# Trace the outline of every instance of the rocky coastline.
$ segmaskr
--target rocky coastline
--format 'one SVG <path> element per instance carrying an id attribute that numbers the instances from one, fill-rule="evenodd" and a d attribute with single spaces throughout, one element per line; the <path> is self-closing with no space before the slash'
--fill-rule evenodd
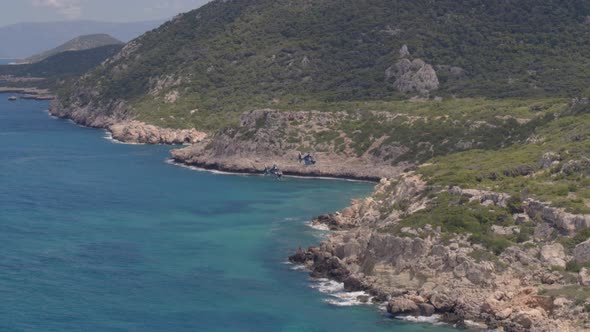
<path id="1" fill-rule="evenodd" d="M 385 305 L 392 316 L 437 316 L 454 326 L 465 327 L 474 322 L 482 327 L 510 331 L 577 331 L 590 330 L 590 320 L 587 304 L 560 291 L 582 287 L 582 292 L 590 292 L 590 270 L 581 267 L 575 278 L 563 271 L 569 263 L 590 263 L 590 242 L 586 241 L 568 249 L 558 240 L 573 236 L 590 226 L 590 215 L 574 215 L 545 203 L 529 199 L 522 202 L 522 210 L 511 216 L 518 224 L 534 224 L 534 237 L 523 244 L 512 246 L 496 255 L 480 244 L 473 243 L 467 234 L 454 235 L 445 232 L 439 227 L 427 224 L 416 227 L 402 227 L 401 222 L 407 217 L 433 206 L 435 194 L 445 193 L 462 202 L 471 202 L 485 208 L 505 208 L 512 202 L 507 194 L 470 189 L 433 187 L 413 172 L 413 164 L 393 163 L 368 154 L 354 156 L 338 153 L 326 146 L 316 153 L 319 165 L 306 167 L 297 161 L 298 146 L 276 138 L 285 136 L 285 121 L 296 121 L 300 117 L 312 121 L 315 130 L 320 130 L 337 116 L 302 112 L 277 113 L 271 110 L 261 110 L 245 113 L 241 120 L 241 127 L 224 130 L 212 136 L 193 130 L 166 129 L 136 121 L 124 111 L 126 107 L 114 105 L 109 116 L 94 116 L 89 108 L 64 109 L 54 102 L 50 114 L 69 119 L 79 124 L 109 130 L 115 139 L 129 143 L 166 144 L 186 144 L 190 146 L 172 151 L 172 158 L 175 163 L 206 169 L 239 173 L 259 173 L 265 165 L 277 164 L 288 175 L 379 181 L 373 196 L 353 202 L 351 206 L 340 212 L 319 217 L 312 222 L 328 228 L 332 231 L 321 245 L 299 250 L 289 258 L 292 263 L 304 265 L 314 278 L 325 278 L 343 283 L 346 291 L 363 291 L 372 295 L 362 299 Z M 493 233 L 501 236 L 518 232 L 514 226 L 492 226 Z"/>
<path id="2" fill-rule="evenodd" d="M 430 203 L 426 192 L 437 190 L 486 206 L 506 206 L 511 198 L 505 194 L 455 188 L 431 188 L 414 173 L 405 173 L 396 180 L 382 180 L 371 197 L 353 202 L 351 206 L 338 213 L 318 217 L 312 222 L 327 226 L 332 232 L 321 245 L 299 250 L 289 258 L 294 264 L 302 264 L 310 270 L 312 278 L 329 278 L 343 283 L 347 291 L 364 291 L 369 293 L 375 303 L 386 305 L 389 313 L 394 316 L 439 316 L 441 320 L 462 328 L 478 323 L 485 329 L 489 328 L 507 331 L 584 331 L 590 329 L 590 323 L 586 305 L 562 290 L 570 289 L 576 292 L 587 292 L 585 285 L 590 285 L 589 270 L 582 268 L 575 279 L 562 272 L 570 262 L 587 262 L 590 258 L 589 241 L 578 244 L 572 252 L 568 252 L 555 235 L 570 232 L 588 221 L 589 215 L 573 217 L 561 210 L 533 200 L 524 201 L 524 212 L 513 217 L 523 223 L 535 220 L 535 236 L 526 246 L 511 246 L 497 257 L 480 245 L 472 243 L 466 235 L 452 236 L 429 224 L 419 227 L 402 227 L 399 223 L 402 218 L 425 209 Z M 494 231 L 499 235 L 513 230 L 498 226 Z M 399 207 L 402 201 L 404 205 L 403 211 Z"/>
<path id="3" fill-rule="evenodd" d="M 111 116 L 99 117 L 88 117 L 89 112 L 77 110 L 73 111 L 65 109 L 58 102 L 54 102 L 48 111 L 51 115 L 59 118 L 71 120 L 80 125 L 88 127 L 104 129 L 111 133 L 113 139 L 123 143 L 136 144 L 152 144 L 181 145 L 194 144 L 202 141 L 207 137 L 206 133 L 198 131 L 195 129 L 180 129 L 162 128 L 139 121 L 124 117 Z"/>

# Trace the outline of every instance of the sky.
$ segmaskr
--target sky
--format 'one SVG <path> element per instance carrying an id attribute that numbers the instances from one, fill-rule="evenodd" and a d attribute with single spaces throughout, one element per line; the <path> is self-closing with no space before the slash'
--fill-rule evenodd
<path id="1" fill-rule="evenodd" d="M 188 11 L 197 8 L 211 0 L 0 0 L 0 26 L 23 22 L 41 22 L 71 20 L 90 20 L 114 22 L 124 22 L 165 19 L 170 18 L 179 13 Z"/>

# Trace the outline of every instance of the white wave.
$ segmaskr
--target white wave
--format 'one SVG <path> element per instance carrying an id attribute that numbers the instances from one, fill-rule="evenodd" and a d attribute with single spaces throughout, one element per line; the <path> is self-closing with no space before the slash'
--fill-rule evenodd
<path id="1" fill-rule="evenodd" d="M 398 319 L 411 322 L 418 323 L 426 323 L 436 325 L 446 325 L 445 323 L 440 321 L 442 316 L 434 314 L 436 315 L 428 316 L 430 317 L 422 316 L 401 316 L 395 317 Z"/>
<path id="2" fill-rule="evenodd" d="M 295 271 L 299 271 L 308 270 L 306 266 L 302 264 L 295 264 L 289 261 L 284 261 L 286 262 L 282 262 L 282 264 L 287 265 L 291 265 L 293 266 L 289 269 Z"/>
<path id="3" fill-rule="evenodd" d="M 357 305 L 370 304 L 372 297 L 367 293 L 363 291 L 351 292 L 345 291 L 343 282 L 341 283 L 327 279 L 318 279 L 309 287 L 316 289 L 321 292 L 329 296 L 329 298 L 325 299 L 325 302 L 335 306 L 353 306 Z M 359 297 L 368 297 L 368 302 L 363 302 L 359 300 Z"/>
<path id="4" fill-rule="evenodd" d="M 296 271 L 301 271 L 308 270 L 306 266 L 304 265 L 293 265 L 295 266 L 291 267 L 291 270 Z"/>
<path id="5" fill-rule="evenodd" d="M 59 117 L 55 116 L 52 114 L 51 114 L 49 109 L 47 109 L 42 112 L 47 113 L 50 118 L 58 120 L 60 119 Z"/>
<path id="6" fill-rule="evenodd" d="M 147 145 L 143 143 L 139 143 L 125 142 L 121 141 L 114 138 L 111 132 L 105 129 L 103 138 L 111 142 L 116 144 L 131 145 Z"/>
<path id="7" fill-rule="evenodd" d="M 215 174 L 228 175 L 253 176 L 261 176 L 263 175 L 256 174 L 244 173 L 230 172 L 215 170 L 207 169 L 175 162 L 173 159 L 168 159 L 164 162 L 171 165 L 188 169 L 195 171 L 202 172 L 206 172 Z"/>
<path id="8" fill-rule="evenodd" d="M 313 229 L 326 232 L 329 231 L 330 231 L 329 226 L 325 225 L 326 224 L 315 223 L 311 221 L 305 223 L 307 226 Z"/>

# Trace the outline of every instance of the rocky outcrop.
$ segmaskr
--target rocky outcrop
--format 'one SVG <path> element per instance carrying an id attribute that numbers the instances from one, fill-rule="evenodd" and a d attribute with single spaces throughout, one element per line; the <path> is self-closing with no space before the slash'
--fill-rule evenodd
<path id="1" fill-rule="evenodd" d="M 200 142 L 205 139 L 207 135 L 194 129 L 186 129 L 182 130 L 174 129 L 162 128 L 136 121 L 131 121 L 127 122 L 122 122 L 114 124 L 108 127 L 108 129 L 112 134 L 113 138 L 120 141 L 130 143 L 161 144 L 181 145 L 182 144 L 194 144 Z"/>
<path id="2" fill-rule="evenodd" d="M 562 268 L 566 268 L 566 257 L 564 247 L 558 243 L 553 243 L 555 244 L 546 245 L 541 248 L 540 256 L 542 260 L 551 266 L 556 266 Z"/>
<path id="3" fill-rule="evenodd" d="M 424 95 L 426 95 L 432 91 L 437 90 L 439 86 L 439 82 L 437 74 L 432 65 L 425 63 L 423 60 L 419 59 L 410 60 L 410 53 L 407 46 L 405 45 L 399 50 L 400 59 L 395 65 L 388 68 L 385 73 L 386 81 L 394 79 L 393 86 L 399 91 L 406 93 L 418 93 Z"/>
<path id="4" fill-rule="evenodd" d="M 384 179 L 376 186 L 374 196 L 361 200 L 357 200 L 348 208 L 339 213 L 318 218 L 313 222 L 327 224 L 334 232 L 319 246 L 299 251 L 289 259 L 293 262 L 303 264 L 310 269 L 313 277 L 334 279 L 345 283 L 350 291 L 364 290 L 370 293 L 376 301 L 385 303 L 389 313 L 395 316 L 401 315 L 426 316 L 437 314 L 444 320 L 460 326 L 467 321 L 481 322 L 490 328 L 499 328 L 508 331 L 560 331 L 574 328 L 578 331 L 589 316 L 581 304 L 562 297 L 545 296 L 540 291 L 544 287 L 562 288 L 570 282 L 555 267 L 563 269 L 569 259 L 564 247 L 553 240 L 536 240 L 525 246 L 512 245 L 497 257 L 483 247 L 470 241 L 469 235 L 455 235 L 451 237 L 439 228 L 428 225 L 420 227 L 400 227 L 399 222 L 406 216 L 422 209 L 429 204 L 429 194 L 435 191 L 413 173 L 405 173 L 393 181 Z M 439 190 L 466 197 L 472 202 L 506 208 L 510 198 L 506 195 L 485 191 L 456 188 Z M 577 276 L 580 284 L 590 283 L 587 271 Z"/>
<path id="5" fill-rule="evenodd" d="M 50 114 L 62 118 L 70 119 L 79 124 L 90 127 L 106 129 L 111 133 L 113 138 L 121 142 L 139 144 L 168 144 L 172 145 L 193 144 L 203 141 L 207 137 L 206 133 L 200 132 L 195 129 L 179 129 L 163 128 L 133 120 L 126 105 L 122 102 L 115 105 L 111 105 L 108 113 L 100 112 L 93 112 L 91 107 L 74 107 L 66 108 L 61 105 L 59 101 L 55 101 L 50 108 Z"/>
<path id="6" fill-rule="evenodd" d="M 563 234 L 572 235 L 582 229 L 590 227 L 590 215 L 579 215 L 568 213 L 562 208 L 551 207 L 549 203 L 540 202 L 533 199 L 528 199 L 523 202 L 523 209 L 530 218 L 544 221 L 551 224 Z"/>

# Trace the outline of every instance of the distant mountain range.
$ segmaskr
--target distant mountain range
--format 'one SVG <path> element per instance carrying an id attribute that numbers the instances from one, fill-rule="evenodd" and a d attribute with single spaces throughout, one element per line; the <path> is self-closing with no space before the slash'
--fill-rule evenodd
<path id="1" fill-rule="evenodd" d="M 0 58 L 25 58 L 53 48 L 81 35 L 100 34 L 108 34 L 124 42 L 130 41 L 144 33 L 157 27 L 165 20 L 132 22 L 128 23 L 116 23 L 78 20 L 80 21 L 49 22 L 45 23 L 21 23 L 0 27 Z"/>
<path id="2" fill-rule="evenodd" d="M 77 37 L 59 46 L 36 55 L 27 58 L 22 61 L 22 63 L 34 63 L 39 62 L 52 56 L 61 53 L 69 51 L 77 51 L 86 50 L 109 45 L 123 45 L 123 42 L 107 34 L 93 34 L 91 35 L 86 35 Z"/>

